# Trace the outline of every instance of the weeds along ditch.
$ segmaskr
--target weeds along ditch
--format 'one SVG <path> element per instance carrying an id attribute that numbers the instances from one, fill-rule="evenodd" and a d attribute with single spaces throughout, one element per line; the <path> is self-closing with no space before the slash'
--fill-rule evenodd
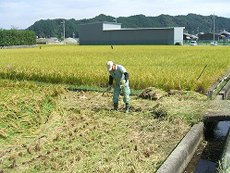
<path id="1" fill-rule="evenodd" d="M 155 172 L 169 154 L 181 139 L 188 131 L 191 125 L 199 121 L 203 109 L 206 103 L 206 97 L 200 94 L 193 92 L 189 92 L 175 91 L 157 101 L 145 99 L 133 95 L 130 115 L 125 114 L 121 103 L 118 111 L 111 110 L 112 105 L 111 101 L 112 93 L 105 93 L 80 91 L 73 92 L 66 90 L 66 86 L 49 84 L 38 84 L 35 82 L 0 80 L 1 96 L 0 143 L 1 147 L 0 152 L 0 172 L 45 172 L 95 172 Z"/>

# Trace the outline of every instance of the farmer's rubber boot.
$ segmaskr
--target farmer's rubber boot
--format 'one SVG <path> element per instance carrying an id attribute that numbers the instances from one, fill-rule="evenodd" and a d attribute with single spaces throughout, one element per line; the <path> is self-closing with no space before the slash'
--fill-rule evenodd
<path id="1" fill-rule="evenodd" d="M 116 110 L 117 112 L 118 108 L 118 103 L 114 103 L 114 110 Z"/>
<path id="2" fill-rule="evenodd" d="M 126 103 L 125 106 L 125 112 L 128 113 L 129 113 L 130 109 L 130 107 L 129 103 Z"/>

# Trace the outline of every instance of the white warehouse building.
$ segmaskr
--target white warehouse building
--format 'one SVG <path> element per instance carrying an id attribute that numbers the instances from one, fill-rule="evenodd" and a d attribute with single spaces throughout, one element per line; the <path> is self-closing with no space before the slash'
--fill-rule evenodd
<path id="1" fill-rule="evenodd" d="M 93 23 L 83 24 L 79 25 L 79 41 L 81 45 L 101 45 L 99 44 L 108 45 L 130 45 L 137 44 L 135 45 L 141 44 L 162 45 L 166 45 L 183 44 L 183 33 L 184 27 L 178 27 L 156 28 L 121 28 L 121 23 L 105 22 L 99 22 L 97 23 Z"/>

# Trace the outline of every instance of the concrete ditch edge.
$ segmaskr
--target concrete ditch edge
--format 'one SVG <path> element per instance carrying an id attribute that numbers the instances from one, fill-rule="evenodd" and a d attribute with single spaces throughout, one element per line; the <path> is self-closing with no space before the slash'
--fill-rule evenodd
<path id="1" fill-rule="evenodd" d="M 224 172 L 229 172 L 230 170 L 230 134 L 228 131 L 228 135 L 226 141 L 226 142 L 222 156 L 221 163 L 220 167 L 221 165 L 221 167 Z"/>
<path id="2" fill-rule="evenodd" d="M 203 140 L 204 136 L 204 126 L 203 122 L 201 122 L 199 123 L 194 125 L 173 151 L 166 160 L 157 171 L 157 173 L 182 173 L 187 166 L 188 164 L 191 160 L 201 141 Z"/>
<path id="3" fill-rule="evenodd" d="M 222 171 L 226 172 L 230 172 L 230 131 L 229 129 L 226 141 L 223 152 L 221 159 L 220 168 L 221 166 Z M 227 83 L 220 92 L 219 95 L 222 95 L 222 100 L 225 100 L 229 98 L 230 94 L 230 81 L 229 79 Z"/>
<path id="4" fill-rule="evenodd" d="M 230 80 L 228 80 L 228 82 L 226 84 L 219 93 L 219 95 L 222 95 L 222 99 L 225 100 L 229 98 L 230 90 Z"/>
<path id="5" fill-rule="evenodd" d="M 227 80 L 229 81 L 230 79 L 230 70 L 222 77 L 220 78 L 222 79 L 218 79 L 212 87 L 208 89 L 208 90 L 207 94 L 208 98 L 212 99 L 213 95 L 223 82 Z M 219 96 L 221 96 L 220 94 Z"/>

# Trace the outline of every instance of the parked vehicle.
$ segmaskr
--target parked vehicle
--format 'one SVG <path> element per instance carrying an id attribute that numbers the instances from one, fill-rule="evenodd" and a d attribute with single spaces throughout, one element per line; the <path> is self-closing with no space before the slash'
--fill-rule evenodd
<path id="1" fill-rule="evenodd" d="M 212 41 L 211 44 L 213 46 L 217 46 L 218 45 L 217 41 Z"/>
<path id="2" fill-rule="evenodd" d="M 197 46 L 197 42 L 195 41 L 191 41 L 190 44 L 192 46 Z"/>

